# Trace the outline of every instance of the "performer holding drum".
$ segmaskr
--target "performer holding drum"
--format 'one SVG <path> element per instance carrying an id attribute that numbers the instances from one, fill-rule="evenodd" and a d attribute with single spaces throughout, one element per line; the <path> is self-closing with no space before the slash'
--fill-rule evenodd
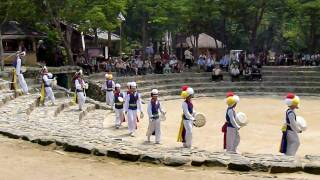
<path id="1" fill-rule="evenodd" d="M 107 79 L 105 83 L 103 84 L 102 89 L 106 91 L 106 104 L 108 105 L 112 105 L 113 98 L 114 94 L 113 91 L 115 87 L 115 84 L 113 80 L 111 79 L 113 79 L 113 75 L 111 74 L 106 74 L 105 77 Z"/>
<path id="2" fill-rule="evenodd" d="M 127 95 L 125 99 L 125 104 L 124 108 L 128 118 L 128 127 L 130 136 L 134 137 L 136 135 L 134 134 L 137 127 L 138 118 L 137 113 L 140 112 L 140 118 L 142 119 L 144 115 L 141 108 L 142 104 L 141 101 L 141 97 L 139 93 L 137 91 L 137 87 L 136 82 L 131 82 L 130 85 L 130 93 L 128 94 Z"/>
<path id="3" fill-rule="evenodd" d="M 16 75 L 18 78 L 19 84 L 24 94 L 29 94 L 29 92 L 28 87 L 23 75 L 22 66 L 22 61 L 21 57 L 25 56 L 26 54 L 26 52 L 24 51 L 18 51 L 16 54 L 16 59 L 13 64 L 13 65 L 15 68 L 13 72 L 13 85 L 11 89 L 14 90 L 16 90 L 16 85 L 15 87 L 16 79 Z"/>
<path id="4" fill-rule="evenodd" d="M 125 122 L 125 118 L 123 110 L 123 107 L 125 94 L 121 92 L 121 85 L 119 84 L 115 84 L 115 90 L 113 100 L 113 109 L 115 112 L 115 125 L 116 129 L 119 129 L 121 125 L 122 122 Z"/>
<path id="5" fill-rule="evenodd" d="M 180 127 L 177 141 L 183 143 L 183 147 L 187 148 L 191 148 L 192 144 L 192 135 L 193 121 L 195 120 L 195 116 L 196 114 L 194 110 L 194 107 L 191 100 L 192 99 L 194 94 L 194 90 L 191 87 L 185 86 L 181 88 L 183 89 L 182 90 L 181 97 L 185 99 L 186 100 L 182 103 L 182 107 L 183 113 Z"/>
<path id="6" fill-rule="evenodd" d="M 54 77 L 53 79 L 53 74 L 48 72 L 48 70 L 46 66 L 44 66 L 41 71 L 42 78 L 41 89 L 40 104 L 46 105 L 45 104 L 45 100 L 46 102 L 49 98 L 51 101 L 52 105 L 55 105 L 55 99 L 53 91 L 51 86 L 55 84 L 56 81 Z"/>
<path id="7" fill-rule="evenodd" d="M 158 99 L 158 97 L 159 93 L 157 89 L 153 89 L 151 92 L 151 99 L 149 103 L 148 104 L 147 110 L 149 118 L 149 121 L 148 130 L 146 134 L 147 138 L 147 141 L 150 142 L 150 139 L 151 135 L 155 135 L 155 142 L 156 144 L 160 144 L 161 137 L 161 133 L 160 120 L 161 122 L 160 112 L 163 116 L 167 113 L 162 109 L 162 107 Z"/>
<path id="8" fill-rule="evenodd" d="M 240 142 L 240 139 L 239 130 L 241 127 L 237 121 L 237 117 L 236 115 L 235 108 L 237 104 L 240 100 L 239 96 L 236 95 L 232 92 L 228 92 L 225 100 L 228 106 L 226 113 L 226 122 L 223 128 L 223 132 L 225 133 L 224 140 L 224 147 L 227 151 L 228 152 L 233 153 L 237 153 L 237 148 Z"/>
<path id="9" fill-rule="evenodd" d="M 286 155 L 291 156 L 295 156 L 296 153 L 300 145 L 300 141 L 299 138 L 298 133 L 300 133 L 304 130 L 306 130 L 306 124 L 302 117 L 297 117 L 294 109 L 298 109 L 299 103 L 300 105 L 300 100 L 298 96 L 292 93 L 288 93 L 286 97 L 285 102 L 288 107 L 285 117 L 285 123 L 282 129 L 283 134 L 282 137 L 280 149 L 280 152 L 285 154 Z"/>
<path id="10" fill-rule="evenodd" d="M 76 102 L 78 102 L 80 112 L 82 110 L 84 103 L 85 105 L 86 98 L 85 89 L 88 89 L 88 85 L 83 79 L 83 73 L 81 69 L 78 73 L 77 71 L 74 77 L 74 79 L 76 90 Z"/>

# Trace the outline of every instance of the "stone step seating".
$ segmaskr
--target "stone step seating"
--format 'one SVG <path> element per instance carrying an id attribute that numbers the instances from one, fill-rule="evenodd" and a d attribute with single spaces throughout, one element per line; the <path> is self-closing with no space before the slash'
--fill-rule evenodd
<path id="1" fill-rule="evenodd" d="M 230 81 L 223 81 L 221 82 L 196 82 L 188 83 L 189 86 L 199 88 L 204 87 L 211 88 L 226 87 L 224 88 L 243 87 L 276 87 L 283 86 L 302 87 L 309 87 L 320 88 L 320 82 L 310 82 L 298 81 L 294 82 L 282 81 L 249 81 L 232 82 Z M 166 85 L 153 84 L 155 85 L 143 86 L 139 87 L 139 91 L 142 92 L 147 92 L 154 88 L 156 88 L 159 90 L 165 90 L 180 89 L 183 84 L 181 83 L 172 84 L 174 83 Z"/>
<path id="2" fill-rule="evenodd" d="M 13 121 L 19 121 L 28 120 L 28 117 L 35 108 L 36 107 L 38 102 L 37 97 L 37 95 L 31 94 L 27 95 L 23 95 L 11 100 L 4 104 L 0 107 L 0 111 L 1 117 L 6 119 L 8 122 Z"/>
<path id="3" fill-rule="evenodd" d="M 147 86 L 158 86 L 176 84 L 180 83 L 181 84 L 187 84 L 205 82 L 203 83 L 210 82 L 211 82 L 211 78 L 209 75 L 205 77 L 192 77 L 192 75 L 190 75 L 190 77 L 181 78 L 173 77 L 169 79 L 166 78 L 162 79 L 152 79 L 138 80 L 136 81 L 138 85 L 139 88 L 143 88 Z M 316 82 L 320 80 L 320 76 L 278 76 L 274 75 L 276 76 L 263 76 L 263 82 L 261 83 L 268 82 L 275 82 L 282 81 L 282 82 L 286 81 L 287 83 L 294 82 L 302 82 L 306 83 L 309 82 L 311 83 Z M 231 79 L 228 75 L 223 77 L 225 83 L 226 82 L 231 82 Z M 126 87 L 126 81 L 124 82 L 119 82 L 118 79 L 114 79 L 116 83 L 121 83 L 122 87 Z M 101 81 L 97 83 L 100 84 L 100 85 L 105 82 Z M 247 82 L 242 79 L 241 78 L 241 82 Z M 255 83 L 254 81 L 251 83 Z"/>
<path id="4" fill-rule="evenodd" d="M 79 126 L 80 117 L 84 116 L 83 113 L 86 113 L 95 109 L 95 105 L 88 103 L 85 104 L 83 111 L 79 111 L 77 105 L 70 105 L 70 99 L 60 98 L 56 101 L 56 106 L 40 106 L 36 108 L 30 116 L 29 121 L 32 124 L 41 124 L 42 127 L 31 127 L 37 130 L 41 129 L 43 133 L 51 134 L 52 139 L 59 138 L 59 139 L 64 136 L 74 136 L 83 127 Z M 53 137 L 57 135 L 59 137 Z"/>
<path id="5" fill-rule="evenodd" d="M 9 82 L 2 79 L 0 79 L 0 107 L 10 101 L 18 97 L 23 95 L 23 94 L 22 90 L 18 90 L 16 91 L 10 90 L 10 84 Z"/>
<path id="6" fill-rule="evenodd" d="M 142 78 L 138 77 L 134 78 L 132 77 L 117 79 L 119 78 L 114 78 L 115 82 L 125 85 L 128 82 L 134 81 L 138 83 L 138 85 L 148 85 L 154 83 L 161 84 L 165 84 L 175 82 L 191 81 L 192 82 L 207 81 L 211 80 L 211 73 L 200 73 L 202 74 L 195 73 L 191 73 L 189 74 L 185 74 L 185 76 L 174 76 L 179 74 L 173 74 L 170 76 L 166 76 L 160 77 L 156 75 L 157 76 L 152 76 L 146 75 L 146 76 Z M 293 73 L 289 74 L 285 72 L 277 73 L 272 72 L 272 73 L 268 74 L 262 73 L 262 79 L 265 80 L 279 80 L 277 79 L 284 80 L 307 80 L 311 81 L 320 79 L 320 73 Z M 231 79 L 230 75 L 226 73 L 223 73 L 223 77 L 225 81 L 226 80 L 230 81 Z M 104 78 L 99 80 L 93 80 L 96 82 L 103 83 L 105 82 Z"/>
<path id="7" fill-rule="evenodd" d="M 284 93 L 288 92 L 303 93 L 307 93 L 316 95 L 320 91 L 320 87 L 305 87 L 291 86 L 271 87 L 252 87 L 254 86 L 248 87 L 235 87 L 231 86 L 229 87 L 225 87 L 221 86 L 223 87 L 215 87 L 211 88 L 207 87 L 203 87 L 197 88 L 199 87 L 194 87 L 195 93 L 203 94 L 210 93 L 218 93 L 232 91 L 237 93 L 240 92 L 246 92 L 249 94 L 251 91 L 253 95 L 256 92 L 265 92 Z M 164 90 L 160 92 L 165 96 L 172 95 L 170 96 L 175 95 L 179 96 L 181 92 L 181 89 L 174 89 L 170 90 Z M 142 92 L 142 97 L 149 97 L 150 95 L 150 90 L 147 92 Z"/>
<path id="8" fill-rule="evenodd" d="M 139 92 L 142 93 L 142 98 L 148 98 L 150 91 L 154 88 L 159 88 L 161 95 L 165 100 L 175 96 L 179 97 L 181 86 L 188 85 L 194 88 L 196 93 L 202 95 L 207 94 L 211 96 L 214 94 L 220 94 L 232 90 L 238 93 L 242 92 L 247 95 L 254 94 L 280 94 L 282 95 L 290 91 L 301 94 L 302 93 L 306 95 L 317 95 L 320 91 L 320 68 L 316 67 L 297 67 L 293 66 L 289 67 L 284 66 L 280 67 L 274 66 L 271 67 L 267 66 L 262 68 L 263 80 L 261 81 L 245 81 L 242 79 L 238 82 L 231 82 L 230 74 L 224 73 L 224 81 L 218 82 L 211 82 L 211 73 L 201 72 L 203 73 L 190 72 L 186 72 L 174 74 L 165 74 L 161 75 L 157 74 L 151 74 L 143 76 L 115 77 L 114 81 L 121 84 L 123 90 L 126 90 L 126 83 L 132 81 L 137 81 Z M 98 74 L 90 77 L 90 85 L 94 90 L 90 89 L 89 96 L 97 100 L 105 101 L 105 92 L 100 92 L 101 84 L 105 82 L 104 73 Z"/>

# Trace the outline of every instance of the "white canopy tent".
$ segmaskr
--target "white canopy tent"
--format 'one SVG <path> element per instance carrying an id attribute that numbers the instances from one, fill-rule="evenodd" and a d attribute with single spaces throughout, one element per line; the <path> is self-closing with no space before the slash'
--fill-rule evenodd
<path id="1" fill-rule="evenodd" d="M 214 38 L 204 33 L 202 33 L 199 35 L 198 42 L 198 47 L 201 49 L 214 49 L 223 48 L 223 43 L 221 41 L 217 40 Z M 195 37 L 193 36 L 191 36 L 186 38 L 186 43 L 185 45 L 189 46 L 187 47 L 192 47 L 192 43 L 193 45 L 195 41 Z M 180 45 L 181 44 L 177 44 L 178 48 Z"/>

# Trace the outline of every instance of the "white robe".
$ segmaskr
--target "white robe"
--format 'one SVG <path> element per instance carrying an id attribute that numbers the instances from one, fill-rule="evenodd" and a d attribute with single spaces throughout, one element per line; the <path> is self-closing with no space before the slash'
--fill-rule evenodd
<path id="1" fill-rule="evenodd" d="M 85 83 L 81 78 L 80 82 L 78 78 L 76 81 L 75 79 L 75 85 L 76 89 L 81 91 L 83 92 L 77 92 L 78 101 L 79 109 L 82 110 L 84 103 L 85 105 L 86 97 L 84 93 L 84 87 L 81 86 L 85 84 Z"/>
<path id="2" fill-rule="evenodd" d="M 185 102 L 183 102 L 182 105 L 183 113 L 188 120 L 184 119 L 183 122 L 186 133 L 185 131 L 185 141 L 186 141 L 183 145 L 184 147 L 191 148 L 192 144 L 192 135 L 193 135 L 192 131 L 193 127 L 193 121 L 195 120 L 194 116 L 196 113 L 193 109 L 193 114 L 190 114 L 188 108 L 188 104 Z"/>
<path id="3" fill-rule="evenodd" d="M 152 105 L 151 101 L 148 103 L 147 110 L 149 118 L 149 122 L 147 134 L 146 135 L 148 136 L 148 140 L 154 131 L 155 133 L 155 140 L 158 144 L 160 142 L 161 138 L 161 129 L 160 122 L 161 122 L 159 117 L 157 118 L 152 118 L 155 116 L 152 113 Z M 159 108 L 157 110 L 159 116 L 161 114 L 159 113 L 164 113 L 164 111 L 161 106 L 160 102 L 158 101 L 156 101 L 156 105 L 157 104 L 159 103 Z"/>
<path id="4" fill-rule="evenodd" d="M 138 94 L 138 99 L 136 103 L 137 103 L 137 108 L 138 109 L 134 110 L 129 109 L 130 94 L 127 94 L 125 100 L 124 109 L 126 113 L 127 111 L 128 127 L 129 133 L 134 133 L 137 127 L 137 117 L 138 119 L 137 113 L 140 112 L 141 112 L 142 103 L 141 102 L 141 97 L 139 93 Z M 135 92 L 135 96 L 137 93 L 138 92 Z"/>
<path id="5" fill-rule="evenodd" d="M 17 57 L 16 72 L 16 74 L 18 77 L 19 84 L 24 93 L 27 94 L 28 92 L 28 87 L 23 75 L 21 71 L 22 62 L 20 57 Z"/>
<path id="6" fill-rule="evenodd" d="M 53 105 L 55 103 L 55 99 L 54 94 L 51 87 L 45 87 L 46 96 L 45 101 L 46 101 L 50 99 Z M 50 79 L 49 80 L 48 75 L 44 75 L 43 78 L 42 78 L 45 84 L 50 86 L 51 84 L 52 79 Z"/>
<path id="7" fill-rule="evenodd" d="M 290 122 L 290 126 L 292 130 L 287 130 L 287 148 L 286 155 L 291 156 L 295 156 L 298 149 L 300 145 L 300 142 L 298 134 L 301 131 L 297 124 L 295 115 L 293 114 L 295 113 L 289 113 L 288 116 Z"/>
<path id="8" fill-rule="evenodd" d="M 236 153 L 237 149 L 238 146 L 240 142 L 240 138 L 239 131 L 238 131 L 240 127 L 236 122 L 235 119 L 235 115 L 233 110 L 232 109 L 228 109 L 227 115 L 228 115 L 230 119 L 230 123 L 231 123 L 233 127 L 227 127 L 226 144 L 227 153 L 228 152 Z"/>
<path id="9" fill-rule="evenodd" d="M 112 83 L 112 87 L 110 88 L 107 87 L 107 81 L 103 84 L 102 89 L 103 90 L 107 91 L 106 92 L 106 101 L 107 105 L 112 105 L 114 95 L 113 91 L 115 87 L 115 84 L 113 80 Z"/>
<path id="10" fill-rule="evenodd" d="M 123 109 L 124 108 L 120 109 L 115 108 L 115 100 L 113 96 L 112 101 L 113 109 L 115 112 L 115 126 L 120 126 L 124 117 L 124 113 Z M 124 96 L 122 97 L 125 97 L 125 94 L 124 93 L 120 93 Z"/>

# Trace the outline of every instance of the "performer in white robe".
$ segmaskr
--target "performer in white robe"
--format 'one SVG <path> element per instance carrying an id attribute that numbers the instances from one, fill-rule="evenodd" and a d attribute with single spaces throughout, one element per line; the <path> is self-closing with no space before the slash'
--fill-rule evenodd
<path id="1" fill-rule="evenodd" d="M 128 94 L 127 95 L 125 99 L 125 106 L 124 108 L 127 113 L 128 124 L 128 128 L 130 136 L 135 136 L 135 134 L 134 134 L 137 128 L 137 123 L 139 120 L 137 115 L 139 111 L 140 113 L 140 118 L 142 119 L 144 115 L 143 114 L 141 107 L 142 106 L 140 94 L 136 91 L 137 86 L 135 82 L 131 82 L 133 83 L 130 83 L 130 93 Z"/>
<path id="2" fill-rule="evenodd" d="M 182 103 L 182 111 L 183 109 L 182 119 L 178 135 L 178 142 L 182 142 L 183 143 L 183 147 L 187 148 L 191 148 L 192 144 L 192 136 L 193 122 L 195 119 L 194 117 L 196 113 L 194 110 L 194 108 L 191 99 L 192 99 L 194 94 L 194 90 L 191 87 L 185 86 L 183 87 L 182 88 L 183 92 L 182 90 L 181 96 L 186 100 Z"/>
<path id="3" fill-rule="evenodd" d="M 17 52 L 16 62 L 15 60 L 14 64 L 16 71 L 16 75 L 18 78 L 19 84 L 24 94 L 29 94 L 28 89 L 28 87 L 23 75 L 22 71 L 21 67 L 22 69 L 22 61 L 21 57 L 26 55 L 25 51 L 21 52 Z"/>
<path id="4" fill-rule="evenodd" d="M 115 87 L 115 84 L 113 80 L 111 79 L 113 79 L 113 75 L 111 74 L 106 74 L 105 76 L 107 80 L 106 81 L 103 85 L 102 88 L 102 90 L 106 91 L 106 104 L 111 106 L 112 104 L 114 93 L 113 91 Z"/>
<path id="5" fill-rule="evenodd" d="M 237 148 L 240 142 L 240 137 L 239 133 L 240 125 L 237 124 L 236 119 L 236 115 L 235 108 L 237 104 L 240 100 L 238 96 L 233 94 L 234 93 L 230 92 L 227 95 L 226 102 L 228 106 L 226 114 L 226 127 L 227 125 L 226 132 L 226 148 L 227 152 L 233 153 L 237 153 Z"/>
<path id="6" fill-rule="evenodd" d="M 165 114 L 165 111 L 163 110 L 158 98 L 159 93 L 157 89 L 153 89 L 151 92 L 151 99 L 149 103 L 148 104 L 147 110 L 149 118 L 149 121 L 148 130 L 146 134 L 147 136 L 147 141 L 150 142 L 150 139 L 151 135 L 155 135 L 155 142 L 156 144 L 160 144 L 161 136 L 160 117 L 160 113 Z"/>
<path id="7" fill-rule="evenodd" d="M 55 105 L 55 99 L 54 94 L 52 90 L 51 83 L 52 85 L 52 80 L 54 79 L 52 74 L 48 72 L 48 70 L 46 66 L 44 66 L 42 70 L 42 77 L 41 94 L 40 103 L 43 104 L 45 104 L 46 101 L 51 100 L 52 105 Z"/>
<path id="8" fill-rule="evenodd" d="M 85 88 L 87 85 L 83 79 L 82 78 L 83 74 L 81 69 L 80 71 L 76 73 L 75 82 L 76 91 L 77 99 L 79 107 L 80 112 L 81 111 L 84 105 L 86 100 L 85 89 Z"/>
<path id="9" fill-rule="evenodd" d="M 116 129 L 119 129 L 121 125 L 122 122 L 125 122 L 125 118 L 123 109 L 124 105 L 125 94 L 121 92 L 121 86 L 120 84 L 116 84 L 115 86 L 115 90 L 113 100 L 113 109 L 115 112 L 115 125 Z"/>
<path id="10" fill-rule="evenodd" d="M 290 93 L 288 93 L 288 94 L 285 101 L 287 106 L 289 107 L 286 112 L 285 120 L 285 124 L 283 128 L 282 129 L 283 133 L 281 142 L 280 151 L 282 153 L 289 156 L 295 156 L 298 149 L 300 145 L 299 135 L 297 134 L 302 132 L 300 128 L 298 127 L 296 119 L 295 109 L 297 109 L 300 103 L 300 100 L 298 96 L 294 94 Z"/>

